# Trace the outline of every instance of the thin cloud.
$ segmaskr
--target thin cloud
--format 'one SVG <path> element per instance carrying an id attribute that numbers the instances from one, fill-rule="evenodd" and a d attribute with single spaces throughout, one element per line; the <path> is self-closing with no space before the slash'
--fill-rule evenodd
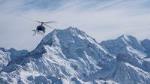
<path id="1" fill-rule="evenodd" d="M 40 41 L 42 37 L 42 36 L 33 37 L 32 34 L 32 29 L 36 28 L 38 24 L 34 21 L 39 20 L 47 21 L 49 20 L 53 20 L 57 21 L 57 24 L 52 24 L 53 27 L 61 29 L 65 28 L 69 26 L 73 26 L 77 27 L 91 35 L 99 41 L 100 41 L 116 37 L 122 34 L 128 34 L 133 35 L 139 38 L 140 39 L 149 38 L 150 34 L 149 32 L 150 28 L 149 26 L 150 18 L 150 13 L 148 5 L 144 6 L 147 2 L 149 0 L 125 0 L 127 1 L 121 0 L 93 0 L 89 1 L 83 0 L 71 0 L 73 1 L 64 0 L 53 2 L 51 1 L 53 0 L 44 0 L 44 1 L 43 4 L 40 4 L 42 0 L 26 0 L 28 1 L 20 0 L 14 0 L 12 1 L 8 0 L 5 2 L 1 2 L 0 9 L 5 9 L 7 10 L 3 10 L 0 14 L 1 19 L 0 20 L 0 28 L 2 32 L 0 34 L 0 46 L 3 47 L 14 47 L 18 49 L 22 49 L 23 48 L 31 50 L 37 46 L 37 45 Z M 48 5 L 40 7 L 38 4 L 43 5 Z M 52 31 L 52 29 L 47 29 L 48 32 Z M 56 6 L 52 6 L 54 5 L 52 3 L 57 4 Z M 49 3 L 51 4 L 44 4 L 45 3 Z"/>

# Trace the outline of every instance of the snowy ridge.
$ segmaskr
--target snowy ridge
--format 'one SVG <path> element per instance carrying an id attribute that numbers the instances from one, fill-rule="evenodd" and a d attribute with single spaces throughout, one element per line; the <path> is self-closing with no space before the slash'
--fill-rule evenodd
<path id="1" fill-rule="evenodd" d="M 148 56 L 148 48 L 144 46 L 149 46 L 149 42 L 144 43 L 139 41 L 135 38 L 131 36 L 127 36 L 123 35 L 116 39 L 102 42 L 100 44 L 94 39 L 88 35 L 84 32 L 76 28 L 69 27 L 69 28 L 62 30 L 55 30 L 46 35 L 39 44 L 33 51 L 29 52 L 25 50 L 18 51 L 13 49 L 10 50 L 0 49 L 0 83 L 3 84 L 107 84 L 105 83 L 112 84 L 150 84 L 150 65 L 149 67 L 150 62 Z"/>
<path id="2" fill-rule="evenodd" d="M 10 60 L 10 56 L 9 55 L 10 53 L 5 52 L 1 50 L 0 51 L 0 72 L 3 68 L 3 67 L 7 66 Z"/>

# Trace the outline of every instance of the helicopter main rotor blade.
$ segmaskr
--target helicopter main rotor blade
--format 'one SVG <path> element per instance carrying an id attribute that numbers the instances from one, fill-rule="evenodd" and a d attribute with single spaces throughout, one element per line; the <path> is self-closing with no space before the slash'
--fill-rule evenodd
<path id="1" fill-rule="evenodd" d="M 42 23 L 46 23 L 44 24 L 53 23 L 57 23 L 54 21 L 49 21 L 45 22 L 41 21 L 37 21 L 35 22 Z"/>
<path id="2" fill-rule="evenodd" d="M 44 25 L 50 28 L 52 28 L 52 27 L 44 23 Z"/>
<path id="3" fill-rule="evenodd" d="M 43 22 L 46 23 L 57 23 L 54 21 L 46 21 L 48 22 Z"/>
<path id="4" fill-rule="evenodd" d="M 42 21 L 41 21 L 37 21 L 35 22 L 42 23 Z"/>

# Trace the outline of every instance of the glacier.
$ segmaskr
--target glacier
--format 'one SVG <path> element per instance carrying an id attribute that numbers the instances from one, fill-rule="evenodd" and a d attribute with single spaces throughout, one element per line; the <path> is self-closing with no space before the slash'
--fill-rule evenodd
<path id="1" fill-rule="evenodd" d="M 77 28 L 71 27 L 62 30 L 56 29 L 51 32 L 44 37 L 35 49 L 31 51 L 23 50 L 17 50 L 12 48 L 10 49 L 0 48 L 0 84 L 150 84 L 150 40 L 148 39 L 141 41 L 132 36 L 128 35 L 123 35 L 115 39 L 100 42 L 98 42 L 93 38 Z"/>

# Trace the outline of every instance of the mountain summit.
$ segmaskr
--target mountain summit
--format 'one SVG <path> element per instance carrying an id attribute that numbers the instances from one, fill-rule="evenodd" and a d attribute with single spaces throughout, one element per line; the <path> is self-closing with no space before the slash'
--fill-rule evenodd
<path id="1" fill-rule="evenodd" d="M 127 36 L 123 35 L 116 39 L 112 40 L 104 41 L 99 44 L 96 40 L 77 28 L 70 27 L 61 31 L 56 29 L 44 37 L 39 44 L 33 51 L 29 52 L 25 50 L 20 51 L 14 50 L 16 49 L 11 50 L 7 50 L 3 48 L 0 49 L 0 83 L 5 84 L 87 84 L 85 83 L 92 84 L 121 84 L 150 84 L 150 76 L 149 72 L 150 70 L 149 66 L 150 62 L 148 55 L 148 50 L 147 46 L 149 45 L 149 41 L 145 41 L 141 42 L 136 39 L 135 37 L 131 36 Z"/>

